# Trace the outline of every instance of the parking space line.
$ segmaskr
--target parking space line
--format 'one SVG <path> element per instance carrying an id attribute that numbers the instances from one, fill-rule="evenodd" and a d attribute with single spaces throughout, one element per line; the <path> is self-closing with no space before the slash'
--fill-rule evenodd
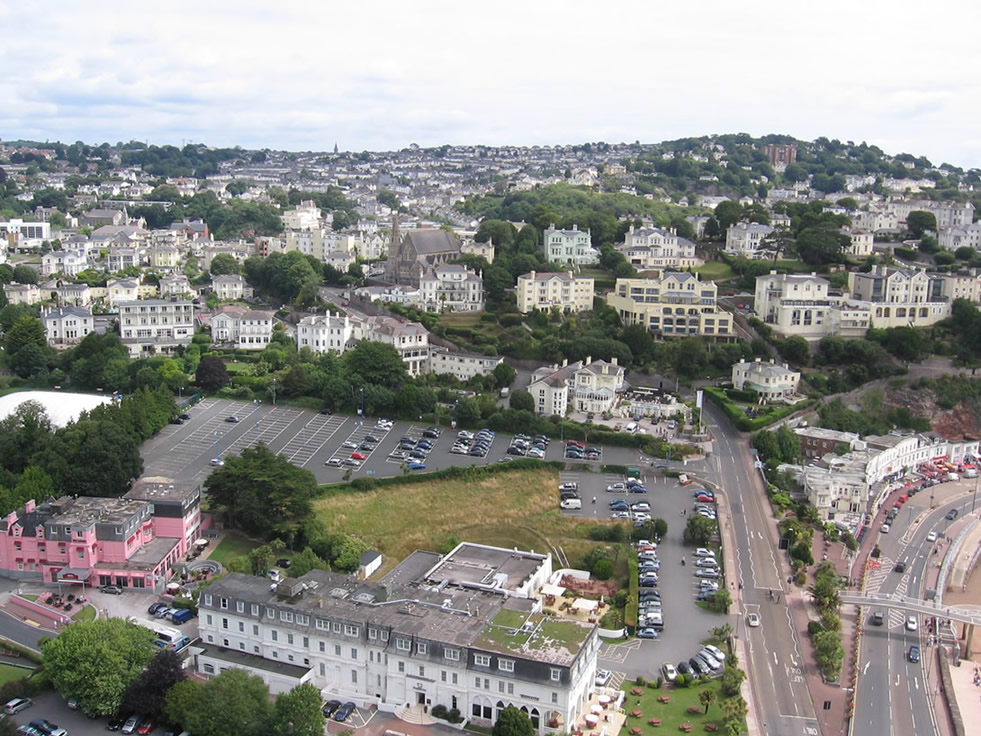
<path id="1" fill-rule="evenodd" d="M 281 450 L 280 454 L 288 456 L 289 461 L 301 467 L 307 464 L 336 433 L 345 423 L 346 417 L 324 417 L 317 415 L 306 424 Z"/>

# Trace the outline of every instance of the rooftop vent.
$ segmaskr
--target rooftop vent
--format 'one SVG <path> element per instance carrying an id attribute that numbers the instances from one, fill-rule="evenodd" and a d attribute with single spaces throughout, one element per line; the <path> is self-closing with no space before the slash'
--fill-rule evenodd
<path id="1" fill-rule="evenodd" d="M 343 588 L 333 588 L 329 594 L 332 598 L 343 599 L 348 597 L 349 591 Z"/>

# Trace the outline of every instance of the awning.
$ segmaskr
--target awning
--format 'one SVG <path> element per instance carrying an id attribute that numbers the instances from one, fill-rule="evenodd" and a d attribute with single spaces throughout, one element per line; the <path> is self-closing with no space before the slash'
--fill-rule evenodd
<path id="1" fill-rule="evenodd" d="M 89 574 L 88 570 L 66 568 L 61 570 L 57 574 L 57 582 L 76 583 L 83 583 L 87 582 Z"/>
<path id="2" fill-rule="evenodd" d="M 573 609 L 592 612 L 598 607 L 598 601 L 581 598 L 577 598 L 572 606 Z"/>
<path id="3" fill-rule="evenodd" d="M 559 597 L 563 595 L 566 589 L 560 586 L 549 584 L 544 584 L 541 590 L 542 595 L 549 595 Z"/>

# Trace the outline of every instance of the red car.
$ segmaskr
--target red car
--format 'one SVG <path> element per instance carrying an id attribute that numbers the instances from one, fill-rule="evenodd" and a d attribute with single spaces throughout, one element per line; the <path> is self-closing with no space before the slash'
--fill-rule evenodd
<path id="1" fill-rule="evenodd" d="M 353 452 L 350 457 L 353 459 L 362 461 L 366 459 L 366 455 L 365 455 L 360 452 Z"/>
<path id="2" fill-rule="evenodd" d="M 144 736 L 152 732 L 155 727 L 155 721 L 151 718 L 145 718 L 140 724 L 137 730 L 137 733 Z"/>
<path id="3" fill-rule="evenodd" d="M 575 440 L 570 440 L 565 444 L 569 447 L 576 447 L 583 450 L 584 446 L 583 443 Z"/>

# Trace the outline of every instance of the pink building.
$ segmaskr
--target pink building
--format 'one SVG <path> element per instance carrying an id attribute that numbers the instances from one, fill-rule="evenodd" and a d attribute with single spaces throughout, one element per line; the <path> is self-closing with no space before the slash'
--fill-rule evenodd
<path id="1" fill-rule="evenodd" d="M 40 504 L 30 500 L 22 510 L 11 512 L 0 524 L 0 576 L 46 582 L 66 582 L 160 590 L 168 580 L 171 566 L 180 561 L 200 529 L 200 487 L 196 485 L 161 483 L 162 479 L 146 479 L 137 482 L 123 498 L 63 497 Z"/>

